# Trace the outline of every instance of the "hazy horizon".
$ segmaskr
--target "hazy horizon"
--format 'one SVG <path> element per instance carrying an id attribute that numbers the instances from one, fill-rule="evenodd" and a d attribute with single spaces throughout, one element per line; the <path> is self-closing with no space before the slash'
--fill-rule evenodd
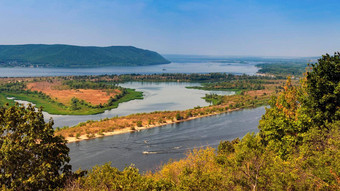
<path id="1" fill-rule="evenodd" d="M 322 1 L 318 0 L 284 1 L 213 0 L 209 1 L 201 0 L 189 0 L 185 1 L 175 0 L 170 1 L 160 0 L 112 0 L 94 1 L 90 0 L 78 1 L 54 0 L 47 1 L 39 0 L 20 0 L 16 1 L 0 0 L 0 21 L 2 28 L 0 32 L 0 42 L 4 45 L 27 44 L 66 44 L 84 46 L 132 46 L 155 51 L 163 55 L 175 54 L 180 55 L 229 56 L 284 57 L 316 57 L 327 53 L 332 54 L 340 49 L 340 32 L 339 13 L 340 4 L 334 0 Z"/>
<path id="2" fill-rule="evenodd" d="M 202 58 L 206 57 L 219 58 L 253 58 L 280 58 L 285 59 L 304 58 L 317 58 L 321 56 L 272 56 L 252 55 L 217 55 L 197 54 L 182 54 L 162 53 L 158 53 L 161 54 L 163 56 L 172 56 L 191 57 L 202 57 Z M 34 44 L 0 44 L 0 46 L 3 45 L 68 45 L 73 46 L 92 47 L 101 47 L 120 46 L 134 46 L 132 45 L 116 45 L 102 46 L 88 45 L 82 46 L 84 45 L 63 44 L 45 44 L 38 43 Z M 138 48 L 143 49 L 143 47 L 135 47 Z M 153 51 L 155 50 L 150 50 Z"/>

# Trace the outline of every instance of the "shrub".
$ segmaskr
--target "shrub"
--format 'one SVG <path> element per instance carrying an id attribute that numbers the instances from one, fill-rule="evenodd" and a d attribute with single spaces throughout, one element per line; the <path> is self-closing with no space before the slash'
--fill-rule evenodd
<path id="1" fill-rule="evenodd" d="M 142 127 L 143 126 L 142 121 L 137 121 L 136 123 L 137 127 Z"/>

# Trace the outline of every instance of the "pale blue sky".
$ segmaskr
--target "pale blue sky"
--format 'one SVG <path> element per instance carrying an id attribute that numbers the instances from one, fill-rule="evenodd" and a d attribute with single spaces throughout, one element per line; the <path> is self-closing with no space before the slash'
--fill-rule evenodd
<path id="1" fill-rule="evenodd" d="M 319 56 L 327 52 L 340 51 L 340 2 L 335 0 L 214 0 L 14 0 L 0 0 L 0 44 L 25 44 L 29 43 L 64 44 L 103 46 L 120 45 L 130 45 L 142 48 L 154 50 L 163 54 L 231 55 L 270 56 Z"/>

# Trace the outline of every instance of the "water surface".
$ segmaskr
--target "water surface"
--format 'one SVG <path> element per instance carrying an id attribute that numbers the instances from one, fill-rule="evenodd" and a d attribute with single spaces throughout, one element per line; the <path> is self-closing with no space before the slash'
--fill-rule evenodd
<path id="1" fill-rule="evenodd" d="M 113 166 L 117 167 L 121 170 L 132 163 L 142 171 L 150 170 L 154 170 L 162 164 L 166 163 L 170 159 L 179 159 L 184 157 L 186 152 L 195 148 L 210 146 L 216 148 L 221 140 L 231 140 L 238 137 L 242 138 L 247 132 L 258 132 L 257 126 L 261 116 L 265 111 L 263 106 L 255 109 L 249 109 L 197 119 L 180 123 L 163 126 L 132 133 L 110 136 L 97 139 L 81 141 L 81 142 L 68 144 L 70 151 L 71 163 L 74 170 L 79 168 L 86 169 L 90 168 L 95 165 L 99 165 L 111 161 Z"/>
<path id="2" fill-rule="evenodd" d="M 44 112 L 45 119 L 53 118 L 55 123 L 54 127 L 72 126 L 84 121 L 91 120 L 99 120 L 105 118 L 110 118 L 116 116 L 123 116 L 136 113 L 140 113 L 158 111 L 165 111 L 184 110 L 192 108 L 196 106 L 205 106 L 210 105 L 203 98 L 205 94 L 216 93 L 226 95 L 231 95 L 235 93 L 231 91 L 206 91 L 202 90 L 190 89 L 184 87 L 191 86 L 199 86 L 199 83 L 188 83 L 166 82 L 127 82 L 129 83 L 119 84 L 124 87 L 136 89 L 138 91 L 142 91 L 145 99 L 139 100 L 133 100 L 128 102 L 120 103 L 118 108 L 107 110 L 103 113 L 94 115 L 52 115 Z"/>
<path id="3" fill-rule="evenodd" d="M 177 73 L 204 73 L 223 72 L 237 74 L 244 74 L 254 75 L 258 70 L 254 63 L 245 64 L 235 63 L 227 63 L 210 62 L 206 61 L 201 63 L 193 62 L 195 63 L 172 63 L 168 64 L 147 66 L 125 67 L 110 67 L 88 68 L 22 68 L 18 67 L 14 68 L 6 68 L 0 67 L 0 77 L 27 77 L 50 76 L 59 76 L 82 75 L 102 75 L 109 74 L 107 75 L 116 74 L 144 74 Z"/>

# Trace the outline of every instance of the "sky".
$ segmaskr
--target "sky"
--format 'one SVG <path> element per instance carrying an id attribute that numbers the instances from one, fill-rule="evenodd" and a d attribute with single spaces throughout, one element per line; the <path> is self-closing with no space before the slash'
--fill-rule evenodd
<path id="1" fill-rule="evenodd" d="M 319 56 L 326 53 L 333 53 L 340 50 L 340 4 L 338 0 L 14 0 L 0 0 L 0 44 L 68 44 L 86 46 L 104 46 L 127 45 L 156 51 L 163 54 L 217 55 L 222 56 L 288 56 L 292 57 Z"/>

